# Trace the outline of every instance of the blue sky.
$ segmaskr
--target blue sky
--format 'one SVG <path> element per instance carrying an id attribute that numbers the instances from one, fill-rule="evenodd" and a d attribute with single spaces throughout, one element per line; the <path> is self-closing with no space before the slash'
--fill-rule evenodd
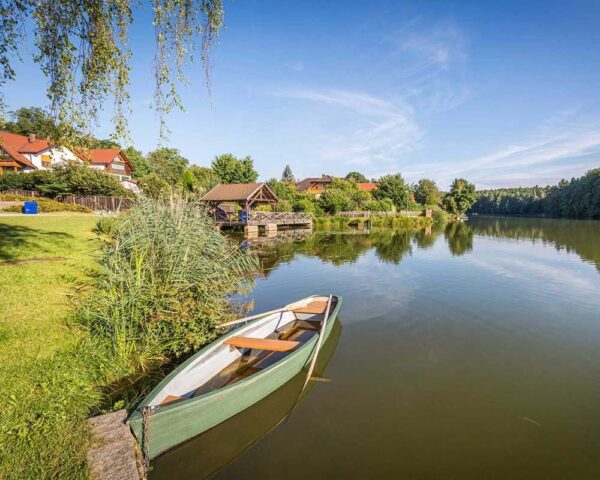
<path id="1" fill-rule="evenodd" d="M 427 176 L 446 188 L 454 177 L 461 176 L 475 182 L 478 188 L 556 183 L 600 165 L 600 1 L 543 2 L 423 1 L 241 1 L 225 2 L 225 23 L 218 45 L 213 51 L 212 104 L 208 97 L 199 64 L 190 72 L 191 84 L 182 91 L 187 110 L 169 115 L 168 122 L 172 133 L 166 145 L 179 148 L 194 164 L 208 165 L 216 154 L 230 152 L 240 156 L 251 155 L 262 179 L 280 175 L 286 163 L 298 178 L 326 173 L 340 176 L 357 169 L 370 177 L 399 172 L 411 182 Z M 158 145 L 158 121 L 150 106 L 153 96 L 152 69 L 153 33 L 148 12 L 140 12 L 130 32 L 133 55 L 130 128 L 135 146 L 146 152 Z M 17 67 L 18 81 L 5 87 L 5 97 L 10 107 L 46 105 L 46 82 L 33 62 L 26 61 Z M 106 122 L 94 132 L 101 137 L 109 135 L 111 126 Z"/>

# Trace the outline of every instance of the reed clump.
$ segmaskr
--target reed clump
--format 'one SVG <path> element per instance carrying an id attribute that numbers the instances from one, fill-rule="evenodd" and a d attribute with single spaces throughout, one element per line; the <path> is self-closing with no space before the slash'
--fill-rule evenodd
<path id="1" fill-rule="evenodd" d="M 123 370 L 112 378 L 134 374 L 153 369 L 170 358 L 181 356 L 213 339 L 218 325 L 233 318 L 234 312 L 228 297 L 247 291 L 258 265 L 256 257 L 221 235 L 200 205 L 179 200 L 169 201 L 142 198 L 126 213 L 111 220 L 103 219 L 96 228 L 104 243 L 98 269 L 92 276 L 92 290 L 77 310 L 77 319 L 89 330 L 92 341 L 103 345 L 113 368 Z"/>

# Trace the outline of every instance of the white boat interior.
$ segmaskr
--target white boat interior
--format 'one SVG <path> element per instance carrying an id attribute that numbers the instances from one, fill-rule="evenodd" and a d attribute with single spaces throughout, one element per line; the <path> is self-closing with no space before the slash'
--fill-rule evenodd
<path id="1" fill-rule="evenodd" d="M 208 393 L 217 389 L 225 387 L 250 376 L 275 363 L 280 361 L 303 344 L 319 333 L 329 298 L 330 297 L 309 297 L 289 305 L 285 310 L 279 311 L 245 324 L 235 330 L 235 335 L 220 341 L 192 361 L 167 384 L 152 400 L 150 406 L 156 407 L 169 404 Z M 336 297 L 332 297 L 329 313 L 333 311 L 337 302 Z"/>

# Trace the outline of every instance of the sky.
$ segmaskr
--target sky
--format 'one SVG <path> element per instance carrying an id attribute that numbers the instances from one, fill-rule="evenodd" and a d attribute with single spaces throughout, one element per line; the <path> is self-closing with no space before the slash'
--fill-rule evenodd
<path id="1" fill-rule="evenodd" d="M 212 53 L 212 96 L 208 95 L 200 64 L 189 69 L 190 84 L 181 91 L 186 111 L 171 113 L 167 119 L 171 134 L 167 141 L 160 141 L 158 117 L 150 107 L 154 98 L 153 75 L 154 39 L 149 11 L 137 9 L 129 41 L 133 52 L 129 125 L 134 145 L 145 153 L 161 145 L 178 148 L 193 164 L 208 166 L 217 154 L 251 155 L 262 180 L 280 176 L 287 163 L 297 178 L 327 174 L 342 176 L 356 170 L 373 179 L 388 173 L 400 173 L 410 182 L 429 177 L 446 189 L 455 177 L 467 178 L 479 188 L 544 185 L 579 176 L 600 165 L 600 1 L 413 1 L 373 0 L 366 2 L 337 1 L 225 0 L 225 26 Z M 3 88 L 9 107 L 45 106 L 47 81 L 30 58 L 34 51 L 29 41 L 23 62 L 17 65 L 17 81 Z M 95 133 L 100 138 L 110 135 L 110 100 Z"/>

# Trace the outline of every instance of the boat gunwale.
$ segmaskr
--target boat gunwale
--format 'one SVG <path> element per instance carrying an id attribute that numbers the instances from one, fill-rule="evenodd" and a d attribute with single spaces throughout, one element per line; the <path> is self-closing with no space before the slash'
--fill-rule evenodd
<path id="1" fill-rule="evenodd" d="M 196 397 L 186 398 L 170 404 L 154 407 L 152 415 L 154 416 L 166 413 L 177 408 L 181 408 L 190 406 L 197 401 L 205 400 L 217 395 L 229 392 L 248 385 L 252 383 L 275 370 L 279 366 L 284 365 L 287 361 L 306 349 L 309 345 L 313 347 L 321 333 L 319 333 L 311 338 L 299 348 L 280 360 L 257 373 L 227 386 L 212 391 Z M 162 380 L 140 403 L 129 416 L 127 423 L 135 421 L 142 417 L 141 409 L 148 406 L 151 402 L 158 394 L 167 385 L 191 363 L 210 349 L 215 347 L 231 336 L 235 336 L 237 329 L 232 329 L 231 331 L 221 336 L 201 349 L 180 365 Z M 330 314 L 329 319 L 335 320 L 342 302 L 342 296 L 332 295 L 336 300 L 336 305 L 334 309 Z M 268 313 L 246 324 L 248 326 L 261 321 L 273 313 Z M 303 299 L 329 296 L 321 294 L 314 294 L 303 298 Z"/>

